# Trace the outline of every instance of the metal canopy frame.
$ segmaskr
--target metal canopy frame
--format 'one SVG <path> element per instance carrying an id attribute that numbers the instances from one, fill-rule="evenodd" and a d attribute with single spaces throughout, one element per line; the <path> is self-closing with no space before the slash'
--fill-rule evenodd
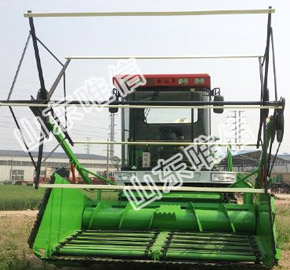
<path id="1" fill-rule="evenodd" d="M 244 106 L 248 108 L 255 108 L 260 109 L 261 114 L 260 121 L 260 128 L 258 137 L 257 148 L 262 141 L 263 154 L 263 158 L 267 160 L 266 133 L 266 118 L 264 112 L 268 109 L 275 109 L 275 114 L 277 109 L 284 109 L 277 99 L 277 88 L 275 62 L 275 58 L 273 54 L 275 90 L 275 101 L 269 102 L 266 97 L 266 92 L 268 85 L 269 59 L 270 51 L 270 46 L 274 54 L 273 31 L 271 25 L 271 15 L 276 11 L 270 7 L 267 9 L 235 10 L 213 10 L 191 11 L 130 12 L 80 12 L 58 13 L 35 13 L 29 11 L 23 15 L 28 18 L 39 78 L 40 85 L 40 89 L 37 100 L 27 101 L 0 101 L 0 106 L 28 106 L 31 110 L 36 109 L 41 112 L 44 107 L 50 107 L 53 115 L 53 106 L 66 106 L 74 105 L 107 107 L 108 108 L 122 108 L 126 106 L 133 108 L 146 108 L 153 107 L 157 104 L 123 104 L 120 102 L 115 102 L 111 105 L 101 104 L 92 104 L 90 100 L 87 105 L 77 101 L 69 102 L 69 104 L 61 104 L 57 101 L 54 102 L 58 104 L 49 104 L 51 98 L 62 78 L 65 78 L 65 72 L 71 60 L 106 60 L 125 59 L 133 57 L 140 60 L 161 60 L 194 59 L 241 59 L 245 58 L 252 59 L 258 58 L 259 65 L 261 84 L 261 100 L 258 102 L 214 102 L 206 104 L 179 104 L 176 107 L 169 103 L 158 105 L 163 108 L 170 107 L 175 108 L 184 106 L 194 108 L 231 108 L 234 106 Z M 189 16 L 212 15 L 245 15 L 248 14 L 268 14 L 267 35 L 266 49 L 264 55 L 199 55 L 154 56 L 67 56 L 64 64 L 61 63 L 37 37 L 35 31 L 33 18 L 64 17 L 126 17 L 149 16 Z M 38 43 L 44 46 L 49 52 L 63 66 L 49 91 L 45 90 L 45 84 L 38 47 Z M 39 154 L 36 171 L 37 171 L 35 183 L 36 188 L 38 187 L 43 147 L 39 146 Z M 267 175 L 265 172 L 263 180 L 265 184 L 265 193 L 268 193 L 268 186 Z M 267 161 L 263 170 L 267 171 Z M 65 138 L 70 140 L 68 134 L 65 134 Z"/>
<path id="2" fill-rule="evenodd" d="M 35 17 L 43 17 L 41 18 L 50 17 L 114 17 L 147 16 L 189 16 L 212 15 L 234 15 L 257 14 L 264 14 L 275 13 L 275 9 L 270 8 L 268 9 L 256 9 L 234 10 L 213 10 L 191 11 L 164 11 L 152 12 L 148 11 L 142 12 L 66 12 L 60 13 L 62 12 L 50 13 L 33 13 L 30 11 L 24 14 L 24 17 L 32 18 Z"/>
<path id="3" fill-rule="evenodd" d="M 240 108 L 241 105 L 246 109 L 268 109 L 283 110 L 282 102 L 278 101 L 271 102 L 249 101 L 242 101 L 238 102 L 230 101 L 223 101 L 201 102 L 197 101 L 179 102 L 178 101 L 174 102 L 167 101 L 161 102 L 138 102 L 130 101 L 128 102 L 124 101 L 114 102 L 114 104 L 99 103 L 98 101 L 84 101 L 72 100 L 67 103 L 64 101 L 50 100 L 49 103 L 42 103 L 38 100 L 27 101 L 19 100 L 12 101 L 0 100 L 0 107 L 3 106 L 27 107 L 34 108 L 42 108 L 65 107 L 75 106 L 80 107 L 86 107 L 109 108 L 134 108 L 138 109 L 149 108 L 157 108 L 161 109 L 165 108 L 170 109 L 183 108 L 212 109 L 216 108 L 225 109 L 231 109 Z"/>
<path id="4" fill-rule="evenodd" d="M 240 59 L 257 58 L 261 58 L 264 56 L 258 55 L 194 55 L 190 56 L 190 55 L 163 56 L 127 56 L 123 55 L 125 56 L 66 56 L 65 58 L 69 60 L 109 60 L 128 59 L 133 58 L 139 60 L 177 60 L 196 59 Z"/>

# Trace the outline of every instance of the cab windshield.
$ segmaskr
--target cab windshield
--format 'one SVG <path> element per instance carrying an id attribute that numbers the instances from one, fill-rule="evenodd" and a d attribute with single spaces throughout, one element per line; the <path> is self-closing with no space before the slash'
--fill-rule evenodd
<path id="1" fill-rule="evenodd" d="M 122 109 L 122 141 L 168 141 L 189 142 L 201 135 L 210 135 L 209 109 L 183 108 L 176 107 L 172 108 L 162 108 L 162 105 L 157 108 L 141 108 L 136 109 L 128 108 Z M 150 153 L 150 167 L 154 167 L 157 163 L 158 159 L 165 159 L 169 158 L 180 151 L 180 146 L 168 145 L 122 145 L 122 167 L 128 169 L 133 168 L 144 169 L 143 152 Z M 208 90 L 183 89 L 172 89 L 160 90 L 154 89 L 138 90 L 126 97 L 127 101 L 164 101 L 209 101 L 209 94 Z"/>

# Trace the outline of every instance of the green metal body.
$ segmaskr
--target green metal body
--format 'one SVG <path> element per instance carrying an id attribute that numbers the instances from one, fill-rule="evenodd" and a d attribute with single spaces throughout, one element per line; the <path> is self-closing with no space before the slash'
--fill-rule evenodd
<path id="1" fill-rule="evenodd" d="M 85 261 L 87 256 L 97 259 L 102 258 L 117 258 L 169 262 L 176 260 L 181 261 L 231 261 L 247 263 L 261 262 L 270 267 L 279 259 L 279 251 L 276 247 L 275 225 L 271 224 L 269 216 L 269 211 L 274 215 L 274 210 L 269 208 L 270 204 L 273 208 L 273 199 L 268 195 L 261 194 L 256 197 L 253 204 L 243 204 L 225 203 L 217 196 L 210 197 L 206 192 L 203 200 L 201 193 L 190 200 L 188 193 L 186 201 L 177 199 L 181 194 L 172 199 L 167 198 L 156 202 L 138 211 L 133 210 L 129 203 L 123 200 L 98 200 L 96 196 L 91 196 L 96 192 L 71 189 L 52 189 L 42 216 L 36 236 L 33 242 L 33 249 L 38 257 L 56 262 L 64 260 L 71 256 Z M 55 173 L 55 184 L 69 183 L 64 179 Z"/>
<path id="2" fill-rule="evenodd" d="M 78 171 L 85 183 L 90 184 L 92 183 L 88 175 L 90 174 L 102 180 L 108 184 L 115 184 L 115 183 L 98 174 L 95 173 L 83 167 L 72 150 L 67 142 L 65 137 L 61 131 L 57 124 L 53 118 L 52 119 L 51 117 L 47 123 L 48 130 L 52 132 L 54 136 L 59 143 L 71 162 L 75 167 Z"/>
<path id="3" fill-rule="evenodd" d="M 160 202 L 154 203 L 148 208 L 143 208 L 138 211 L 133 210 L 129 202 L 109 201 L 100 201 L 96 207 L 88 207 L 84 209 L 82 227 L 87 229 L 122 230 L 157 230 L 161 231 L 166 230 L 205 232 L 212 232 L 249 233 L 253 233 L 255 229 L 255 213 L 253 205 L 243 205 L 218 203 L 204 202 L 180 202 L 177 204 L 170 202 Z"/>
<path id="4" fill-rule="evenodd" d="M 50 189 L 47 194 L 45 204 L 43 205 L 30 241 L 36 255 L 41 258 L 56 263 L 82 262 L 121 259 L 127 260 L 170 263 L 171 262 L 213 262 L 220 261 L 246 263 L 262 263 L 268 267 L 272 267 L 280 257 L 280 251 L 277 247 L 276 240 L 274 212 L 274 201 L 270 194 L 244 194 L 244 199 L 242 204 L 233 203 L 225 197 L 223 193 L 211 192 L 171 192 L 140 210 L 134 210 L 122 192 L 116 199 L 108 200 L 102 199 L 100 191 L 71 189 Z M 57 138 L 72 162 L 83 175 L 83 179 L 89 184 L 88 171 L 81 166 L 60 133 Z M 258 173 L 257 183 L 260 177 L 259 169 L 247 175 L 238 175 L 237 182 L 231 187 L 254 187 L 249 178 Z M 69 183 L 56 173 L 53 178 L 54 184 L 67 184 Z M 51 129 L 55 128 L 55 124 L 51 124 Z M 227 165 L 231 167 L 230 160 Z"/>

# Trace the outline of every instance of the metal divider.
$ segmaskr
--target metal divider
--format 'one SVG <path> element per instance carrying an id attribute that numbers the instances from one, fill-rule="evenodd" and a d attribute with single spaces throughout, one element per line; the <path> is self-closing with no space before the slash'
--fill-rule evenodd
<path id="1" fill-rule="evenodd" d="M 259 255 L 257 249 L 255 248 L 256 244 L 253 236 L 222 233 L 189 233 L 175 232 L 172 236 L 166 254 L 166 259 L 205 259 L 209 261 L 221 260 L 222 261 L 232 261 L 255 262 L 259 261 Z"/>
<path id="2" fill-rule="evenodd" d="M 144 232 L 136 231 L 110 231 L 88 230 L 78 232 L 60 244 L 55 250 L 54 255 L 59 258 L 69 256 L 75 256 L 79 258 L 88 256 L 96 258 L 100 256 L 104 257 L 127 258 L 134 257 L 134 259 L 160 261 L 175 259 L 182 260 L 200 260 L 205 259 L 208 261 L 219 261 L 253 262 L 258 263 L 260 259 L 260 254 L 257 247 L 254 236 L 228 233 L 213 233 L 199 232 L 195 233 L 189 232 L 177 232 L 163 231 L 159 232 L 153 231 Z"/>
<path id="3" fill-rule="evenodd" d="M 157 233 L 155 232 L 145 232 L 123 231 L 110 231 L 88 230 L 84 230 L 73 236 L 62 243 L 56 248 L 55 255 L 58 256 L 64 256 L 68 255 L 73 256 L 104 256 L 111 257 L 109 256 L 124 257 L 138 257 L 143 258 L 148 257 L 148 252 L 150 248 L 155 240 Z"/>

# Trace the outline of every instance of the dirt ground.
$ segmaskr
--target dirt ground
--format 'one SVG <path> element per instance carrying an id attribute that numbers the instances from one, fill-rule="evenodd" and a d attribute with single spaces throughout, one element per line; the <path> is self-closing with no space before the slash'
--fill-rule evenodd
<path id="1" fill-rule="evenodd" d="M 276 194 L 275 197 L 275 204 L 278 205 L 289 205 L 290 208 L 290 194 Z"/>
<path id="2" fill-rule="evenodd" d="M 44 265 L 36 258 L 28 247 L 27 240 L 37 214 L 37 211 L 29 210 L 24 211 L 0 211 L 0 269 L 9 269 L 16 270 L 21 269 L 56 269 L 53 267 L 48 267 Z M 274 269 L 276 270 L 290 270 L 290 250 L 284 250 L 282 253 L 282 259 L 279 266 Z M 276 205 L 279 207 L 290 207 L 290 195 L 276 195 Z M 11 266 L 5 268 L 4 263 L 11 262 Z M 18 263 L 22 266 L 17 267 Z"/>
<path id="3" fill-rule="evenodd" d="M 17 216 L 21 218 L 33 218 L 33 220 L 34 220 L 36 216 L 38 211 L 36 210 L 26 210 L 24 211 L 0 211 L 0 218 L 2 217 L 11 218 L 15 218 L 13 217 Z"/>

